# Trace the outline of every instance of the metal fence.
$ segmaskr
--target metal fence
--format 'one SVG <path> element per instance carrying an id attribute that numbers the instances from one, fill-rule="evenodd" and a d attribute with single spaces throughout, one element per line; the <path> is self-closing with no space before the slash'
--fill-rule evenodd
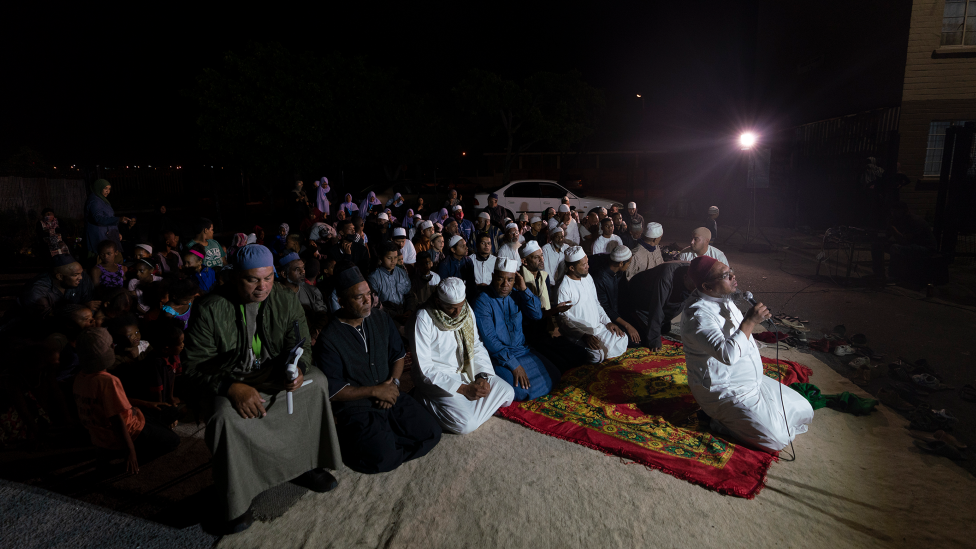
<path id="1" fill-rule="evenodd" d="M 58 179 L 11 177 L 0 177 L 0 212 L 21 212 L 38 217 L 43 209 L 51 207 L 59 218 L 82 219 L 84 215 L 84 207 L 87 196 L 85 182 L 81 179 Z"/>

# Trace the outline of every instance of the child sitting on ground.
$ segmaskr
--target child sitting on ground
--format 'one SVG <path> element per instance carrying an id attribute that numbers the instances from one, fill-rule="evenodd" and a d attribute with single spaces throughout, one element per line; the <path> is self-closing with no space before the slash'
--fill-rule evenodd
<path id="1" fill-rule="evenodd" d="M 98 262 L 90 271 L 90 277 L 95 288 L 103 288 L 107 289 L 122 288 L 126 270 L 124 266 L 116 262 L 118 251 L 119 253 L 118 243 L 111 240 L 104 240 L 98 244 Z"/>
<path id="2" fill-rule="evenodd" d="M 195 279 L 191 278 L 179 278 L 169 281 L 167 295 L 168 299 L 165 305 L 161 309 L 164 317 L 170 317 L 179 319 L 183 324 L 185 330 L 189 321 L 193 301 L 200 292 Z"/>
<path id="3" fill-rule="evenodd" d="M 216 272 L 209 267 L 204 266 L 205 250 L 198 245 L 194 245 L 185 252 L 183 257 L 184 261 L 184 272 L 189 276 L 193 276 L 196 280 L 200 291 L 205 292 L 209 292 L 216 280 Z"/>
<path id="4" fill-rule="evenodd" d="M 179 321 L 172 319 L 163 319 L 153 325 L 151 332 L 148 336 L 151 343 L 149 357 L 154 363 L 154 368 L 158 372 L 162 390 L 158 395 L 160 401 L 176 406 L 180 403 L 180 399 L 174 394 L 177 377 L 182 374 L 182 368 L 180 355 L 184 348 L 184 334 L 182 325 Z"/>
<path id="5" fill-rule="evenodd" d="M 77 341 L 77 349 L 82 370 L 75 378 L 73 390 L 81 422 L 89 432 L 93 445 L 108 450 L 125 451 L 127 455 L 126 470 L 130 473 L 138 473 L 140 461 L 144 463 L 176 449 L 180 442 L 180 436 L 164 426 L 147 421 L 142 411 L 132 405 L 158 410 L 165 405 L 127 398 L 119 379 L 105 370 L 114 363 L 115 357 L 112 347 L 112 338 L 104 328 L 90 328 L 82 332 Z"/>
<path id="6" fill-rule="evenodd" d="M 143 292 L 142 288 L 153 282 L 161 280 L 161 277 L 154 275 L 155 267 L 149 259 L 141 258 L 135 261 L 133 268 L 134 277 L 128 281 L 127 290 L 134 296 L 136 308 L 139 314 L 145 314 L 151 308 L 142 301 Z M 141 251 L 141 248 L 136 249 Z"/>
<path id="7" fill-rule="evenodd" d="M 162 362 L 157 357 L 149 342 L 142 338 L 142 333 L 134 314 L 110 320 L 106 325 L 115 346 L 115 362 L 108 371 L 120 379 L 127 396 L 141 401 L 173 405 L 167 398 L 167 388 L 172 399 L 172 380 L 176 375 L 168 375 L 164 370 Z M 169 407 L 162 410 L 143 410 L 147 418 L 154 419 L 160 424 L 175 426 L 177 412 L 175 408 Z M 180 324 L 179 321 L 168 319 L 164 322 Z"/>

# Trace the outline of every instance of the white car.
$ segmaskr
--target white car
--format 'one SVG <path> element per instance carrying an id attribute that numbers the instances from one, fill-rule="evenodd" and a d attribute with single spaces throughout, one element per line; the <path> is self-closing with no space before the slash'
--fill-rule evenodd
<path id="1" fill-rule="evenodd" d="M 541 213 L 550 207 L 558 209 L 563 197 L 568 197 L 570 205 L 584 214 L 591 209 L 598 206 L 607 207 L 614 204 L 622 208 L 624 204 L 610 199 L 591 196 L 579 196 L 566 189 L 553 180 L 516 180 L 494 191 L 498 196 L 498 204 L 517 214 L 524 212 L 531 213 Z M 477 193 L 474 197 L 473 204 L 476 210 L 480 210 L 488 206 L 488 197 L 490 193 Z"/>

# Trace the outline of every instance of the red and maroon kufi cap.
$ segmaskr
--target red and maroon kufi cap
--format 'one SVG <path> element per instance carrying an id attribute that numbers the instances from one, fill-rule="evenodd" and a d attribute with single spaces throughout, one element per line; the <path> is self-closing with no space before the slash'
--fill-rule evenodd
<path id="1" fill-rule="evenodd" d="M 718 263 L 718 260 L 708 256 L 700 256 L 691 261 L 689 269 L 689 275 L 695 284 L 696 288 L 700 288 L 702 284 L 709 281 L 709 274 L 714 264 Z"/>

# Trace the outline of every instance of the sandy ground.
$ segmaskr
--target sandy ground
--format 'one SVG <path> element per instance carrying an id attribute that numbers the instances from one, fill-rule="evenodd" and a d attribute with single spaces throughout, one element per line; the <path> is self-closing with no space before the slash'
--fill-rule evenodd
<path id="1" fill-rule="evenodd" d="M 309 493 L 280 518 L 269 523 L 256 522 L 247 532 L 222 538 L 219 548 L 344 547 L 723 547 L 750 545 L 756 547 L 971 547 L 976 531 L 970 502 L 976 501 L 976 479 L 946 459 L 923 454 L 911 444 L 904 419 L 884 407 L 867 417 L 856 417 L 826 409 L 818 410 L 810 431 L 796 439 L 797 461 L 773 463 L 766 487 L 754 501 L 724 496 L 650 469 L 495 418 L 467 436 L 446 435 L 431 454 L 387 474 L 368 476 L 348 471 L 339 471 L 340 487 L 330 494 Z M 780 357 L 805 363 L 815 371 L 811 381 L 828 393 L 847 390 L 864 395 L 861 390 L 810 355 L 788 352 Z"/>

